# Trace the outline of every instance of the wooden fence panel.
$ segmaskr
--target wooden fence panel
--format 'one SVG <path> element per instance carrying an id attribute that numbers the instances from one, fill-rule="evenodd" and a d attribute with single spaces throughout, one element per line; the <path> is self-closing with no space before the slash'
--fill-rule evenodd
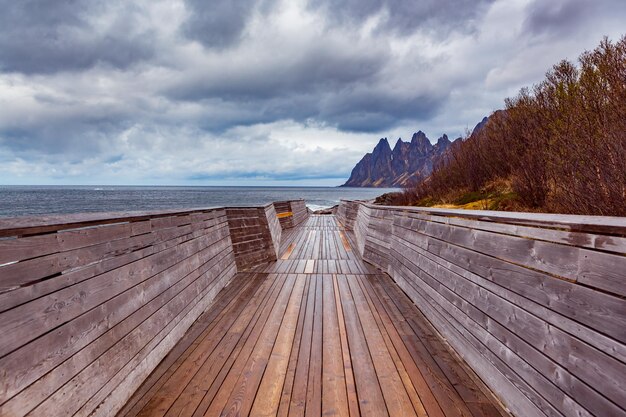
<path id="1" fill-rule="evenodd" d="M 626 415 L 626 229 L 626 219 L 610 217 L 576 216 L 379 206 L 358 202 L 341 202 L 337 214 L 354 229 L 358 250 L 367 261 L 387 272 L 413 300 L 448 342 L 516 415 L 572 416 L 611 416 Z M 350 221 L 346 220 L 356 204 L 358 208 Z"/>
<path id="2" fill-rule="evenodd" d="M 83 214 L 0 219 L 0 379 L 0 416 L 49 415 L 52 409 L 56 415 L 113 415 L 126 401 L 238 271 L 276 259 L 281 240 L 281 225 L 273 203 L 262 207 L 225 208 L 147 212 Z M 304 201 L 284 202 L 293 214 L 292 221 L 299 225 L 308 215 Z"/>
<path id="3" fill-rule="evenodd" d="M 282 201 L 273 203 L 274 209 L 277 215 L 282 230 L 292 228 L 298 226 L 308 218 L 309 213 L 304 200 L 293 200 L 291 201 Z"/>
<path id="4" fill-rule="evenodd" d="M 281 237 L 281 227 L 273 205 L 269 204 L 260 208 L 255 207 L 241 208 L 227 208 L 226 213 L 237 267 L 238 271 L 243 271 L 264 263 L 277 260 Z"/>
<path id="5" fill-rule="evenodd" d="M 336 216 L 339 222 L 344 226 L 346 230 L 352 231 L 354 228 L 354 223 L 356 219 L 359 209 L 360 205 L 358 201 L 341 200 L 336 212 Z"/>

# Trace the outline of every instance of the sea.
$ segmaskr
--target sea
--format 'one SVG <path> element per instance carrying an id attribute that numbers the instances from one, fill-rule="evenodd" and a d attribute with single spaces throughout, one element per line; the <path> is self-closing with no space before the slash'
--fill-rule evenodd
<path id="1" fill-rule="evenodd" d="M 225 206 L 258 206 L 274 201 L 297 199 L 304 199 L 311 210 L 316 210 L 331 207 L 339 203 L 340 199 L 370 200 L 386 192 L 398 191 L 398 189 L 330 187 L 236 187 L 214 186 L 4 186 L 0 185 L 0 217 L 7 217 L 90 212 L 99 212 L 220 207 Z"/>

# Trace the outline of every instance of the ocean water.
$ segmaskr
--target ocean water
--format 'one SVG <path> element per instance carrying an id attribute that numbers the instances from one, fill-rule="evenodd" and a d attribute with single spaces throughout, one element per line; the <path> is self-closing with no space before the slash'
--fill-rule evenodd
<path id="1" fill-rule="evenodd" d="M 0 186 L 0 217 L 70 213 L 145 210 L 231 206 L 257 206 L 274 201 L 304 198 L 312 210 L 334 206 L 342 199 L 371 199 L 384 193 L 397 190 L 393 189 L 371 188 L 305 187 L 226 187 L 208 186 L 204 187 L 142 186 Z"/>

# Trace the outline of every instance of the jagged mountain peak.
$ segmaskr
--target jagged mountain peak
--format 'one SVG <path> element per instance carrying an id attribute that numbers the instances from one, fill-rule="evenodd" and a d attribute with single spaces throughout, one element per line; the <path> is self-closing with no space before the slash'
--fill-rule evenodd
<path id="1" fill-rule="evenodd" d="M 373 159 L 377 160 L 381 158 L 388 158 L 392 153 L 392 151 L 387 139 L 388 138 L 381 138 L 376 146 L 373 151 L 372 154 Z"/>
<path id="2" fill-rule="evenodd" d="M 392 152 L 395 156 L 396 155 L 405 151 L 403 150 L 410 146 L 410 142 L 405 142 L 400 138 L 398 138 Z"/>
<path id="3" fill-rule="evenodd" d="M 440 136 L 434 146 L 424 132 L 420 130 L 412 135 L 410 143 L 398 138 L 392 151 L 386 138 L 381 138 L 372 153 L 366 154 L 353 169 L 350 177 L 344 186 L 363 187 L 403 187 L 412 185 L 428 177 L 436 164 L 442 161 L 445 162 L 452 143 L 446 134 Z M 474 130 L 480 130 L 486 122 L 486 118 L 478 124 Z"/>
<path id="4" fill-rule="evenodd" d="M 381 138 L 378 143 L 374 149 L 384 147 L 389 147 L 390 149 L 390 146 L 387 138 Z"/>
<path id="5" fill-rule="evenodd" d="M 424 141 L 428 141 L 430 144 L 430 142 L 425 133 L 420 130 L 417 132 L 415 132 L 412 136 L 411 143 L 423 143 Z"/>
<path id="6" fill-rule="evenodd" d="M 489 118 L 488 117 L 484 117 L 474 128 L 472 131 L 472 135 L 474 134 L 478 134 L 485 126 Z"/>
<path id="7" fill-rule="evenodd" d="M 433 146 L 428 138 L 421 130 L 413 134 L 410 144 L 411 147 L 419 153 L 423 155 L 428 154 L 432 150 Z"/>
<path id="8" fill-rule="evenodd" d="M 387 138 L 381 138 L 371 153 L 364 156 L 354 168 L 349 179 L 344 185 L 362 187 L 401 187 L 417 181 L 429 175 L 432 170 L 434 161 L 442 151 L 437 151 L 444 146 L 434 147 L 431 143 L 424 132 L 419 131 L 413 134 L 410 142 L 405 142 L 399 137 L 391 151 Z"/>

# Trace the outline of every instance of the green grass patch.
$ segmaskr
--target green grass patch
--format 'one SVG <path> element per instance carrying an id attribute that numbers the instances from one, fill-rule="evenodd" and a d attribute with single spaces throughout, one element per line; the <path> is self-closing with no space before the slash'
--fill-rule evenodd
<path id="1" fill-rule="evenodd" d="M 431 207 L 439 203 L 436 200 L 431 197 L 426 197 L 415 202 L 413 205 L 419 207 Z"/>
<path id="2" fill-rule="evenodd" d="M 467 192 L 463 194 L 458 198 L 453 201 L 453 204 L 458 205 L 465 205 L 477 201 L 489 198 L 488 194 L 481 192 L 473 191 L 475 192 Z"/>
<path id="3" fill-rule="evenodd" d="M 509 211 L 516 210 L 520 208 L 520 204 L 519 197 L 515 192 L 508 192 L 492 196 L 489 207 L 490 210 L 498 210 Z"/>

